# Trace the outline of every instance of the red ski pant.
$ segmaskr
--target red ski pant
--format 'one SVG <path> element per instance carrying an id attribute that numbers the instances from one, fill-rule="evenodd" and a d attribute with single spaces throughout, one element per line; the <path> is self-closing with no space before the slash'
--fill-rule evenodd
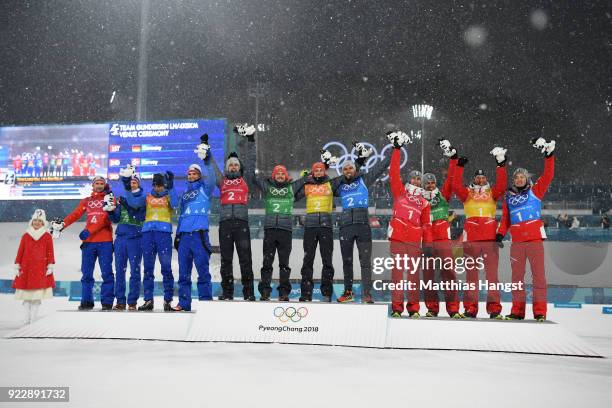
<path id="1" fill-rule="evenodd" d="M 537 241 L 511 243 L 510 255 L 512 274 L 512 282 L 516 285 L 521 284 L 519 288 L 513 290 L 512 295 L 513 301 L 511 314 L 525 317 L 526 296 L 524 286 L 524 279 L 526 271 L 526 261 L 529 260 L 530 267 L 532 275 L 533 291 L 533 312 L 534 316 L 542 315 L 546 317 L 547 309 L 547 287 L 544 263 L 544 248 L 542 239 Z"/>
<path id="2" fill-rule="evenodd" d="M 448 285 L 457 281 L 454 269 L 454 262 L 447 262 L 453 259 L 452 249 L 450 241 L 434 241 L 432 245 L 433 249 L 433 258 L 428 258 L 423 269 L 423 279 L 425 284 L 435 282 L 435 272 L 436 268 L 440 268 L 440 281 Z M 459 306 L 458 293 L 456 289 L 449 289 L 445 291 L 444 297 L 446 304 L 446 309 L 449 315 L 459 312 Z M 439 302 L 438 291 L 425 289 L 424 294 L 425 304 L 428 310 L 439 314 Z"/>
<path id="3" fill-rule="evenodd" d="M 498 272 L 499 250 L 496 241 L 474 241 L 470 242 L 464 242 L 464 257 L 474 259 L 466 264 L 466 282 L 470 284 L 474 289 L 464 291 L 464 296 L 463 300 L 465 312 L 474 314 L 478 314 L 479 276 L 479 272 L 477 258 L 482 257 L 482 261 L 485 271 L 485 277 L 489 285 L 498 284 Z M 486 308 L 488 314 L 497 313 L 501 313 L 502 309 L 500 301 L 500 294 L 498 290 L 488 290 Z"/>
<path id="4" fill-rule="evenodd" d="M 406 243 L 391 241 L 390 246 L 391 255 L 395 259 L 396 255 L 400 256 L 403 261 L 405 254 L 409 260 L 409 269 L 398 268 L 396 263 L 392 271 L 392 281 L 396 284 L 400 283 L 404 278 L 404 273 L 406 270 L 407 280 L 412 285 L 412 289 L 407 289 L 407 299 L 406 310 L 409 312 L 419 312 L 419 297 L 420 289 L 419 280 L 422 260 L 420 260 L 422 252 L 419 244 L 413 243 Z M 392 290 L 392 311 L 402 313 L 404 309 L 404 290 Z M 419 265 L 415 270 L 410 267 L 414 264 L 409 259 L 413 259 L 415 263 L 419 261 Z"/>

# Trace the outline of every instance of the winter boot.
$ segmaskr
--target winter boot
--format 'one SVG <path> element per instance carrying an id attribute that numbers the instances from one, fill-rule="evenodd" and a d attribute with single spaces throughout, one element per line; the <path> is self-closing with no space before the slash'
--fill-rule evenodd
<path id="1" fill-rule="evenodd" d="M 147 300 L 149 301 L 145 301 L 144 304 L 139 307 L 138 306 L 138 311 L 153 311 L 154 309 L 154 301 L 152 300 Z"/>
<path id="2" fill-rule="evenodd" d="M 90 310 L 94 308 L 94 303 L 92 302 L 81 302 L 81 303 L 78 308 L 79 311 L 83 311 Z"/>
<path id="3" fill-rule="evenodd" d="M 354 302 L 353 293 L 351 290 L 345 290 L 343 294 L 337 300 L 337 302 L 341 303 Z"/>

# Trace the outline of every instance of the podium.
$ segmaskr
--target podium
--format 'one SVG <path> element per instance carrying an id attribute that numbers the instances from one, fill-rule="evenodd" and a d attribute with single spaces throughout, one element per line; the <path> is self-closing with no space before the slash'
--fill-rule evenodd
<path id="1" fill-rule="evenodd" d="M 539 323 L 532 321 L 502 321 L 486 319 L 468 319 L 456 320 L 448 318 L 427 319 L 389 318 L 387 304 L 362 305 L 356 304 L 279 302 L 209 301 L 194 303 L 195 312 L 185 312 L 71 311 L 59 311 L 6 335 L 11 338 L 78 338 L 158 340 L 192 342 L 226 342 L 277 343 L 405 349 L 459 350 L 540 354 L 587 357 L 602 357 L 593 347 L 560 325 L 552 322 Z"/>

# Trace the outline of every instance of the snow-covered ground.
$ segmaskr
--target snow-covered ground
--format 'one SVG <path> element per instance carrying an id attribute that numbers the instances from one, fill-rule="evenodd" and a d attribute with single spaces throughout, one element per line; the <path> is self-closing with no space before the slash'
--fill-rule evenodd
<path id="1" fill-rule="evenodd" d="M 230 406 L 261 407 L 283 405 L 295 407 L 328 406 L 372 406 L 396 404 L 404 406 L 427 403 L 434 406 L 451 405 L 455 407 L 578 406 L 599 406 L 610 400 L 612 379 L 612 315 L 602 315 L 601 306 L 587 305 L 582 309 L 550 309 L 549 317 L 594 346 L 606 359 L 481 352 L 365 349 L 361 348 L 273 344 L 190 343 L 157 341 L 57 339 L 0 339 L 0 386 L 70 386 L 70 403 L 57 406 L 106 407 L 113 405 L 160 407 L 189 407 Z M 10 295 L 0 295 L 0 336 L 21 327 L 21 305 Z M 42 304 L 40 319 L 61 309 L 74 308 L 78 305 L 63 298 L 55 298 Z M 13 406 L 24 407 L 28 404 L 17 403 Z M 484 331 L 491 325 L 481 324 Z"/>

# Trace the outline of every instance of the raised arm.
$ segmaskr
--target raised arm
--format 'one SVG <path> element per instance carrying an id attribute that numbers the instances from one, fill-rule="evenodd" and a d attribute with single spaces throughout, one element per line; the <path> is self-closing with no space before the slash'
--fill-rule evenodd
<path id="1" fill-rule="evenodd" d="M 380 162 L 375 165 L 364 174 L 362 178 L 366 186 L 369 187 L 380 177 L 382 173 L 388 169 L 391 161 L 391 155 L 383 158 Z M 400 157 L 401 160 L 401 154 Z"/>
<path id="2" fill-rule="evenodd" d="M 255 142 L 250 140 L 246 143 L 247 147 L 245 170 L 245 177 L 248 183 L 258 188 L 264 193 L 266 189 L 265 182 L 265 178 L 263 175 L 257 174 L 256 170 L 256 166 L 257 148 Z"/>
<path id="3" fill-rule="evenodd" d="M 460 157 L 457 161 L 457 165 L 455 168 L 452 180 L 451 179 L 452 186 L 452 190 L 459 199 L 460 201 L 464 202 L 467 200 L 469 192 L 468 188 L 463 185 L 463 180 L 464 166 L 468 160 L 466 157 Z"/>
<path id="4" fill-rule="evenodd" d="M 405 193 L 405 188 L 401 178 L 400 170 L 401 154 L 401 148 L 394 148 L 391 157 L 389 171 L 389 177 L 391 189 L 394 198 L 398 198 L 400 196 Z"/>
<path id="5" fill-rule="evenodd" d="M 146 197 L 143 191 L 142 187 L 135 193 L 127 189 L 125 193 L 125 198 L 128 206 L 137 210 L 146 206 Z"/>
<path id="6" fill-rule="evenodd" d="M 500 165 L 496 167 L 496 180 L 495 184 L 492 188 L 492 195 L 494 200 L 496 201 L 503 197 L 507 189 L 507 183 L 508 185 L 507 176 L 507 171 L 505 165 Z"/>
<path id="7" fill-rule="evenodd" d="M 555 159 L 553 154 L 544 158 L 544 170 L 542 174 L 538 179 L 532 188 L 533 193 L 540 199 L 542 199 L 551 183 L 554 176 Z"/>
<path id="8" fill-rule="evenodd" d="M 457 166 L 457 159 L 450 158 L 449 164 L 447 172 L 447 176 L 440 190 L 441 193 L 447 202 L 450 201 L 452 194 L 452 186 L 455 170 Z"/>

